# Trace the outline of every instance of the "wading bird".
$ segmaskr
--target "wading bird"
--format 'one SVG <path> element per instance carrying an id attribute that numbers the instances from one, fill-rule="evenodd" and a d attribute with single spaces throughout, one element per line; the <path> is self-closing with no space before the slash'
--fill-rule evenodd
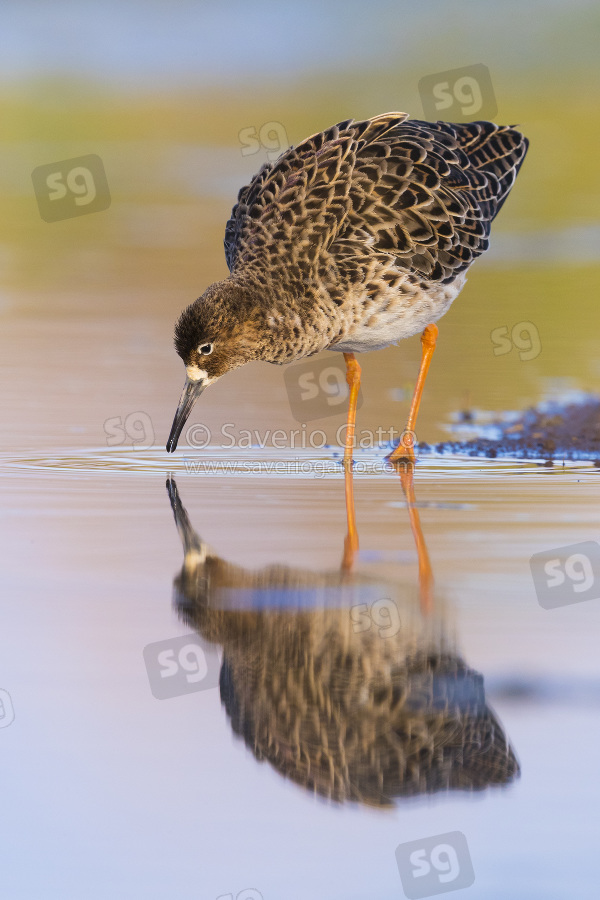
<path id="1" fill-rule="evenodd" d="M 194 403 L 203 390 L 227 372 L 255 359 L 282 365 L 328 349 L 344 353 L 350 392 L 344 462 L 351 461 L 360 373 L 355 353 L 381 349 L 422 331 L 422 360 L 405 432 L 406 440 L 395 449 L 389 460 L 414 459 L 412 441 L 419 404 L 438 333 L 435 323 L 449 308 L 463 286 L 470 263 L 488 248 L 491 223 L 508 195 L 527 150 L 528 141 L 517 129 L 484 121 L 461 124 L 409 120 L 406 113 L 387 113 L 362 122 L 344 121 L 284 152 L 275 162 L 266 164 L 241 192 L 226 227 L 225 248 L 230 277 L 214 284 L 181 314 L 175 328 L 175 346 L 186 367 L 187 377 L 166 448 L 172 453 Z"/>
<path id="2" fill-rule="evenodd" d="M 173 478 L 166 482 L 171 505 L 184 550 L 184 564 L 175 581 L 174 601 L 180 617 L 207 645 L 222 644 L 223 656 L 219 679 L 221 699 L 232 727 L 259 761 L 267 760 L 275 770 L 305 789 L 338 802 L 352 801 L 387 808 L 402 798 L 455 790 L 472 791 L 506 785 L 519 778 L 519 764 L 502 726 L 486 700 L 483 677 L 466 663 L 456 646 L 451 608 L 435 589 L 409 468 L 400 474 L 419 561 L 419 587 L 372 571 L 353 571 L 358 543 L 350 466 L 345 469 L 348 530 L 340 569 L 322 572 L 278 564 L 255 569 L 242 568 L 217 554 L 194 532 Z"/>

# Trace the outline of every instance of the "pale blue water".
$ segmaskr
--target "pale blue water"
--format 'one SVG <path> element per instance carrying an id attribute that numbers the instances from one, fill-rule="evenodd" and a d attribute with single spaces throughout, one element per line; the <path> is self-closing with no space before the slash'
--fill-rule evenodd
<path id="1" fill-rule="evenodd" d="M 145 646 L 191 633 L 172 608 L 172 580 L 180 569 L 182 554 L 165 489 L 165 474 L 173 469 L 193 526 L 221 558 L 251 570 L 274 562 L 319 573 L 339 566 L 345 529 L 342 478 L 189 476 L 180 459 L 134 459 L 116 469 L 109 450 L 89 454 L 73 449 L 50 460 L 4 461 L 1 472 L 4 501 L 0 529 L 3 552 L 0 687 L 10 693 L 16 719 L 0 732 L 4 776 L 1 842 L 3 896 L 16 900 L 32 898 L 215 898 L 253 888 L 265 899 L 403 897 L 394 853 L 399 843 L 461 830 L 467 838 L 476 883 L 455 896 L 552 900 L 596 897 L 598 699 L 600 676 L 597 648 L 600 600 L 547 611 L 538 605 L 528 563 L 533 552 L 597 537 L 598 476 L 578 469 L 552 475 L 532 467 L 511 472 L 487 463 L 457 477 L 443 465 L 422 467 L 414 484 L 439 593 L 452 612 L 460 652 L 488 684 L 488 696 L 520 761 L 522 776 L 512 786 L 475 795 L 452 793 L 399 802 L 394 811 L 379 811 L 353 804 L 332 806 L 283 779 L 267 762 L 259 763 L 233 732 L 216 688 L 162 700 L 153 698 L 142 655 Z M 356 478 L 357 519 L 362 551 L 358 570 L 370 578 L 394 578 L 407 585 L 416 585 L 416 557 L 400 486 L 392 476 Z"/>
<path id="2" fill-rule="evenodd" d="M 4 79 L 17 80 L 35 75 L 75 73 L 107 84 L 143 87 L 185 83 L 201 85 L 291 80 L 318 72 L 375 71 L 392 66 L 398 71 L 421 68 L 423 74 L 484 61 L 493 68 L 494 60 L 515 71 L 545 70 L 551 75 L 569 63 L 578 66 L 597 65 L 594 36 L 596 6 L 589 0 L 520 3 L 514 0 L 499 5 L 491 0 L 460 0 L 451 4 L 438 0 L 422 5 L 376 0 L 367 5 L 356 0 L 310 0 L 301 4 L 280 3 L 275 0 L 229 0 L 224 4 L 211 0 L 180 0 L 167 4 L 151 0 L 116 0 L 46 3 L 41 0 L 6 0 L 0 13 L 0 71 Z M 398 79 L 399 96 L 405 91 Z"/>

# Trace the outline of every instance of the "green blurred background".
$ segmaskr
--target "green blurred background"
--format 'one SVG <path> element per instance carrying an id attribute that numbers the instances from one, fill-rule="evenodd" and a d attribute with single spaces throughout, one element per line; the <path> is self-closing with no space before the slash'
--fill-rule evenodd
<path id="1" fill-rule="evenodd" d="M 257 145 L 255 153 L 244 136 L 270 123 L 291 143 L 347 117 L 364 118 L 393 109 L 424 117 L 418 81 L 431 74 L 482 63 L 489 69 L 500 123 L 518 123 L 531 140 L 530 152 L 510 198 L 493 226 L 492 249 L 472 269 L 467 286 L 441 325 L 440 345 L 429 383 L 426 440 L 440 437 L 439 424 L 467 403 L 491 409 L 519 407 L 572 387 L 594 390 L 600 378 L 598 312 L 600 70 L 598 65 L 599 6 L 591 2 L 5 2 L 0 12 L 0 315 L 3 317 L 3 366 L 17 377 L 32 366 L 60 392 L 60 367 L 70 384 L 74 374 L 68 359 L 78 346 L 77 369 L 118 385 L 131 360 L 131 341 L 145 333 L 144 351 L 137 354 L 136 371 L 141 375 L 131 397 L 111 388 L 115 402 L 89 421 L 80 416 L 87 443 L 102 443 L 101 415 L 119 412 L 116 403 L 149 409 L 155 401 L 158 431 L 167 430 L 183 374 L 171 348 L 172 321 L 209 283 L 226 275 L 222 231 L 240 186 L 245 183 L 267 158 L 267 147 Z M 113 202 L 106 211 L 49 223 L 40 217 L 30 175 L 37 165 L 97 153 L 103 159 Z M 419 354 L 418 338 L 364 359 L 365 425 L 402 419 L 408 403 L 403 386 L 414 379 Z M 491 332 L 526 321 L 537 331 L 542 352 L 535 359 L 521 360 L 518 349 L 495 356 Z M 275 409 L 285 400 L 281 369 L 257 376 L 262 390 L 271 390 Z M 233 376 L 222 384 L 218 411 L 245 387 Z M 172 403 L 161 393 L 166 378 Z"/>

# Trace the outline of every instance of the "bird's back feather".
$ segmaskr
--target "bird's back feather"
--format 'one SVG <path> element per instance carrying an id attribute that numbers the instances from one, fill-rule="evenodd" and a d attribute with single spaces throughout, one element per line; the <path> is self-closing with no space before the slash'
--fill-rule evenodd
<path id="1" fill-rule="evenodd" d="M 317 279 L 324 262 L 339 269 L 344 281 L 362 279 L 374 260 L 389 266 L 394 260 L 398 270 L 431 282 L 452 283 L 488 246 L 490 225 L 508 195 L 527 150 L 528 140 L 516 129 L 487 122 L 460 124 L 407 120 L 404 113 L 391 113 L 360 122 L 344 121 L 286 151 L 275 163 L 265 165 L 247 187 L 242 188 L 226 228 L 225 247 L 229 270 L 279 268 Z"/>

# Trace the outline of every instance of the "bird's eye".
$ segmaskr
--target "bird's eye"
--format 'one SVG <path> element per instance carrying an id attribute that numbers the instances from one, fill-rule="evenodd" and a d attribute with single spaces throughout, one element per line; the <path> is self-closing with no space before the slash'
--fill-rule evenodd
<path id="1" fill-rule="evenodd" d="M 202 355 L 208 355 L 212 353 L 213 349 L 213 343 L 206 343 L 198 347 L 198 352 Z"/>

